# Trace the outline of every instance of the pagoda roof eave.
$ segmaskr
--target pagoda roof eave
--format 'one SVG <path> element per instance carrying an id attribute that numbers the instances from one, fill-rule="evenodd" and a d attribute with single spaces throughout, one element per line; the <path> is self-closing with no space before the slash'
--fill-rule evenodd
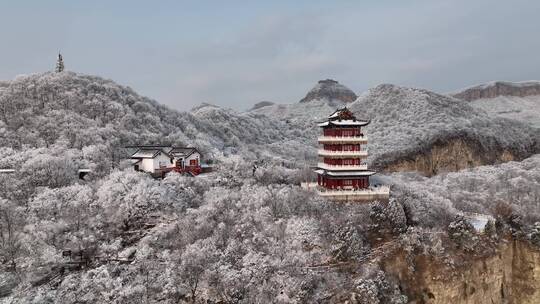
<path id="1" fill-rule="evenodd" d="M 335 121 L 327 121 L 319 123 L 318 124 L 319 127 L 323 127 L 331 125 L 340 126 L 365 126 L 369 124 L 370 122 L 371 121 L 355 120 L 340 120 L 342 121 L 337 120 Z"/>
<path id="2" fill-rule="evenodd" d="M 326 170 L 322 169 L 316 169 L 315 172 L 322 175 L 333 177 L 349 177 L 366 176 L 370 176 L 375 174 L 378 172 L 366 170 L 364 171 L 338 171 L 340 172 Z"/>

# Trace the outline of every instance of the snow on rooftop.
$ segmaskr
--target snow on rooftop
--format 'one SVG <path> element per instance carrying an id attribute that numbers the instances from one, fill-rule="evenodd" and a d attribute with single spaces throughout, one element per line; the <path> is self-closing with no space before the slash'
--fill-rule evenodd
<path id="1" fill-rule="evenodd" d="M 139 149 L 138 151 L 134 153 L 131 157 L 134 158 L 153 158 L 157 153 L 161 151 L 160 149 Z"/>
<path id="2" fill-rule="evenodd" d="M 196 151 L 197 151 L 196 148 L 190 147 L 176 147 L 172 149 L 171 149 L 169 153 L 170 153 L 177 156 L 186 156 L 191 154 Z"/>

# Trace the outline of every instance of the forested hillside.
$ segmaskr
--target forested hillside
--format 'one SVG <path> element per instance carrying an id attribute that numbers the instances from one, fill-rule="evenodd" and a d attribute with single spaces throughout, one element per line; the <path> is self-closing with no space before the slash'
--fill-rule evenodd
<path id="1" fill-rule="evenodd" d="M 426 90 L 400 87 L 392 85 L 380 85 L 359 98 L 350 108 L 357 113 L 363 113 L 372 120 L 368 130 L 371 139 L 370 150 L 376 152 L 372 157 L 372 162 L 376 167 L 384 168 L 391 164 L 431 150 L 435 146 L 444 146 L 454 140 L 459 140 L 469 147 L 478 155 L 484 155 L 481 164 L 490 164 L 504 161 L 499 157 L 506 152 L 512 155 L 512 159 L 522 159 L 540 151 L 540 136 L 537 130 L 517 121 L 501 118 L 495 118 L 488 115 L 483 111 L 475 109 L 465 102 L 432 92 Z"/>
<path id="2" fill-rule="evenodd" d="M 421 292 L 411 291 L 400 278 L 385 268 L 383 261 L 399 258 L 405 271 L 412 275 L 423 269 L 418 257 L 451 267 L 457 274 L 475 260 L 496 255 L 498 246 L 512 240 L 540 246 L 540 219 L 538 207 L 540 168 L 537 155 L 518 162 L 475 168 L 428 178 L 415 172 L 379 174 L 379 179 L 391 185 L 391 201 L 365 204 L 334 204 L 298 186 L 309 174 L 304 165 L 314 160 L 317 130 L 313 121 L 325 117 L 333 107 L 316 100 L 292 106 L 269 105 L 244 114 L 206 104 L 187 112 L 176 112 L 113 82 L 96 77 L 64 72 L 25 76 L 0 84 L 0 167 L 17 168 L 16 174 L 0 174 L 0 303 L 346 303 L 405 303 L 427 299 L 429 286 L 414 281 Z M 494 120 L 456 100 L 425 91 L 385 85 L 376 88 L 349 105 L 357 116 L 372 119 L 368 133 L 372 163 L 382 167 L 384 161 L 411 157 L 437 140 L 457 136 L 478 141 L 483 149 L 509 149 L 522 158 L 535 152 L 537 134 L 526 126 L 508 120 Z M 137 143 L 190 144 L 201 148 L 207 157 L 216 160 L 216 172 L 194 178 L 172 173 L 162 180 L 134 170 L 123 162 L 123 146 Z M 477 233 L 461 212 L 477 212 L 494 216 L 485 233 Z M 80 167 L 89 167 L 95 172 L 86 180 L 79 180 L 75 173 Z M 254 161 L 260 165 L 254 173 L 251 168 Z"/>
<path id="3" fill-rule="evenodd" d="M 96 161 L 107 160 L 109 167 L 117 165 L 119 161 L 127 156 L 122 148 L 128 145 L 145 144 L 159 144 L 192 145 L 200 149 L 207 159 L 218 158 L 224 154 L 241 154 L 245 157 L 254 159 L 269 154 L 278 159 L 283 156 L 290 160 L 296 157 L 305 158 L 303 153 L 288 153 L 303 147 L 306 142 L 311 146 L 311 142 L 294 129 L 288 128 L 285 123 L 256 115 L 240 114 L 230 110 L 204 105 L 195 109 L 191 112 L 179 112 L 165 107 L 150 99 L 140 96 L 129 88 L 98 77 L 77 74 L 70 72 L 38 74 L 20 77 L 10 82 L 4 82 L 0 91 L 0 147 L 11 148 L 1 153 L 0 167 L 8 167 L 21 165 L 4 156 L 17 152 L 32 153 L 28 150 L 36 149 L 35 154 L 42 154 L 38 148 L 45 148 L 53 154 L 71 148 L 73 153 L 90 167 L 97 166 Z M 292 137 L 297 141 L 291 144 Z"/>

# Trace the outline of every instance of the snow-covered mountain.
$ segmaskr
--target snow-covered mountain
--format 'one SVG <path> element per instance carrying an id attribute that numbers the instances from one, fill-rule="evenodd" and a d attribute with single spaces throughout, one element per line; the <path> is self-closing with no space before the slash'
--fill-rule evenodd
<path id="1" fill-rule="evenodd" d="M 535 96 L 540 95 L 540 81 L 534 80 L 529 81 L 515 82 L 495 81 L 477 85 L 466 88 L 451 94 L 454 97 L 468 101 L 472 101 L 480 99 L 494 98 L 501 96 L 514 96 L 518 97 Z"/>
<path id="2" fill-rule="evenodd" d="M 20 77 L 3 85 L 4 90 L 0 91 L 0 145 L 17 149 L 24 146 L 38 148 L 60 144 L 68 148 L 79 149 L 93 147 L 110 153 L 116 162 L 126 156 L 119 149 L 130 144 L 187 144 L 198 146 L 208 158 L 237 154 L 248 160 L 263 159 L 300 166 L 316 163 L 316 139 L 319 132 L 316 122 L 324 119 L 337 108 L 347 105 L 361 118 L 373 120 L 368 127 L 370 156 L 369 161 L 378 169 L 401 170 L 419 170 L 431 174 L 441 168 L 447 171 L 450 164 L 433 160 L 430 154 L 434 147 L 440 147 L 461 141 L 473 156 L 460 158 L 463 162 L 458 168 L 482 164 L 495 163 L 504 159 L 522 159 L 537 150 L 538 135 L 531 128 L 518 122 L 493 118 L 471 107 L 467 102 L 427 91 L 384 84 L 370 90 L 351 103 L 335 100 L 323 99 L 287 105 L 272 104 L 244 112 L 203 104 L 189 112 L 178 112 L 140 95 L 129 88 L 98 77 L 64 72 L 38 74 Z M 9 158 L 4 157 L 1 162 L 7 162 Z"/>
<path id="3" fill-rule="evenodd" d="M 482 110 L 494 116 L 515 119 L 529 124 L 540 129 L 540 81 L 525 81 L 523 82 L 492 82 L 468 88 L 456 93 L 452 94 L 454 97 L 469 101 L 472 106 Z"/>
<path id="4" fill-rule="evenodd" d="M 503 154 L 508 152 L 516 159 L 524 158 L 537 151 L 539 137 L 535 131 L 527 126 L 514 121 L 503 119 L 495 119 L 480 111 L 476 110 L 466 102 L 435 93 L 427 90 L 401 87 L 393 85 L 382 85 L 370 90 L 350 106 L 353 111 L 359 115 L 371 119 L 372 123 L 367 127 L 370 135 L 370 151 L 374 150 L 372 163 L 379 167 L 383 168 L 400 160 L 406 159 L 412 155 L 424 154 L 428 157 L 435 147 L 441 147 L 459 141 L 468 146 L 480 159 L 464 157 L 470 161 L 484 164 L 498 162 Z M 433 158 L 430 162 L 437 162 Z"/>
<path id="5" fill-rule="evenodd" d="M 426 90 L 402 87 L 384 83 L 364 93 L 355 101 L 347 105 L 359 118 L 371 119 L 371 123 L 367 128 L 369 143 L 370 163 L 381 170 L 393 165 L 393 170 L 413 170 L 428 171 L 425 166 L 441 166 L 446 170 L 450 169 L 451 163 L 435 165 L 431 155 L 433 147 L 442 147 L 448 144 L 454 144 L 458 141 L 469 147 L 467 154 L 474 154 L 474 156 L 459 158 L 465 162 L 460 167 L 499 162 L 504 153 L 510 154 L 512 159 L 519 159 L 534 153 L 538 148 L 538 136 L 532 128 L 515 121 L 491 117 L 481 110 L 476 110 L 467 102 Z M 315 122 L 325 119 L 330 112 L 345 104 L 330 103 L 325 100 L 316 100 L 311 102 L 285 105 L 273 105 L 250 111 L 290 123 L 293 127 L 305 129 L 305 134 L 315 137 L 318 131 Z M 404 162 L 411 162 L 402 167 L 394 165 Z M 419 160 L 417 155 L 423 155 Z"/>

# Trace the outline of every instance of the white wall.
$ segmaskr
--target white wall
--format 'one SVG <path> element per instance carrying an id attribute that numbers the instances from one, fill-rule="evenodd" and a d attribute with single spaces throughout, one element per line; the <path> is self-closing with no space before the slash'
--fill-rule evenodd
<path id="1" fill-rule="evenodd" d="M 159 153 L 154 159 L 154 171 L 163 167 L 167 168 L 171 168 L 173 165 L 170 160 L 169 156 L 168 156 L 163 153 Z"/>
<path id="2" fill-rule="evenodd" d="M 163 167 L 170 168 L 174 165 L 170 163 L 170 159 L 167 155 L 163 153 L 159 153 L 155 158 L 148 158 L 142 159 L 142 160 L 139 164 L 139 170 L 140 170 L 151 173 L 155 173 L 160 167 L 160 163 L 165 166 Z"/>
<path id="3" fill-rule="evenodd" d="M 139 164 L 139 170 L 152 173 L 154 172 L 154 166 L 153 159 L 147 158 L 144 159 L 143 158 Z"/>
<path id="4" fill-rule="evenodd" d="M 185 162 L 185 166 L 189 166 L 190 164 L 190 160 L 197 159 L 198 161 L 199 166 L 200 164 L 200 154 L 198 152 L 194 152 L 194 153 L 189 156 L 189 157 L 184 160 Z"/>

